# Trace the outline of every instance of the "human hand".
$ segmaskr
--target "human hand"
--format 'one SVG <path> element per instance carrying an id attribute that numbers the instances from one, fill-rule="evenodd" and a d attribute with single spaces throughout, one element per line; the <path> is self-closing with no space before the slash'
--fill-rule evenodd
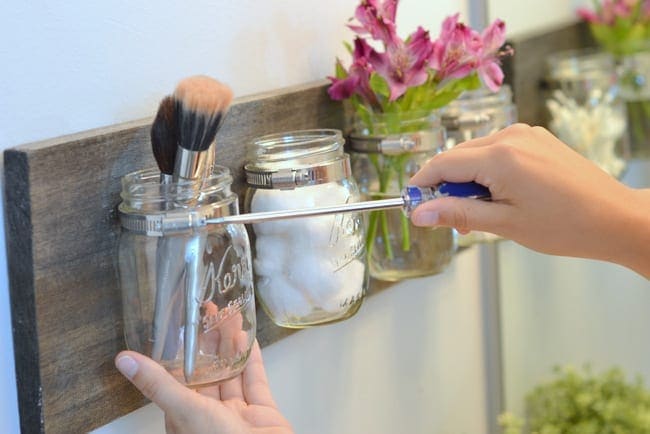
<path id="1" fill-rule="evenodd" d="M 131 351 L 120 352 L 115 359 L 116 366 L 145 396 L 161 408 L 165 413 L 165 425 L 167 433 L 172 434 L 180 433 L 199 434 L 213 433 L 218 434 L 241 434 L 245 433 L 286 434 L 294 433 L 291 426 L 277 408 L 270 391 L 259 346 L 255 341 L 247 365 L 241 375 L 219 384 L 194 390 L 185 387 L 176 380 L 160 365 L 144 355 Z"/>
<path id="2" fill-rule="evenodd" d="M 489 136 L 468 141 L 433 157 L 410 181 L 413 185 L 430 186 L 446 181 L 453 182 L 475 181 L 489 188 L 492 196 L 491 202 L 449 197 L 427 202 L 416 208 L 412 215 L 413 224 L 424 226 L 451 226 L 463 233 L 473 230 L 492 232 L 544 253 L 600 259 L 623 264 L 650 277 L 650 190 L 634 190 L 622 184 L 564 144 L 543 128 L 517 124 Z"/>

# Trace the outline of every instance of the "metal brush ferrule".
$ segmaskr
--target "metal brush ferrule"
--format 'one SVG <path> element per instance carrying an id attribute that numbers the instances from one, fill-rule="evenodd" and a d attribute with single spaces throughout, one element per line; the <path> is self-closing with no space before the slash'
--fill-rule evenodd
<path id="1" fill-rule="evenodd" d="M 193 151 L 182 148 L 179 147 L 176 155 L 173 178 L 175 183 L 179 180 L 197 180 L 204 177 L 210 158 L 210 151 Z"/>

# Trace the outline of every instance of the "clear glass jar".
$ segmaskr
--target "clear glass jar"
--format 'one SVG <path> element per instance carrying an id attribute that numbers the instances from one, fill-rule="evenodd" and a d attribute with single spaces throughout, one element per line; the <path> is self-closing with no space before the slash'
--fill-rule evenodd
<path id="1" fill-rule="evenodd" d="M 227 168 L 216 166 L 200 188 L 193 182 L 161 183 L 159 172 L 152 170 L 133 172 L 122 179 L 122 201 L 119 208 L 122 230 L 119 241 L 118 262 L 123 305 L 124 330 L 127 347 L 151 357 L 162 365 L 180 382 L 188 386 L 202 386 L 234 377 L 243 370 L 255 337 L 256 325 L 250 245 L 245 226 L 235 224 L 197 227 L 196 222 L 202 219 L 238 213 L 237 197 L 230 189 L 232 178 Z"/>
<path id="2" fill-rule="evenodd" d="M 549 128 L 558 138 L 615 177 L 621 177 L 626 166 L 626 161 L 629 155 L 629 146 L 626 130 L 626 109 L 623 101 L 620 97 L 615 60 L 610 54 L 593 50 L 571 50 L 557 53 L 547 58 L 549 91 L 552 95 L 545 101 L 550 115 Z"/>
<path id="3" fill-rule="evenodd" d="M 353 174 L 366 200 L 398 196 L 409 180 L 429 158 L 444 148 L 445 140 L 439 118 L 433 112 L 405 112 L 407 113 L 378 114 L 363 119 L 358 117 L 354 119 L 350 135 L 350 150 Z M 428 228 L 414 226 L 400 209 L 368 212 L 366 242 L 370 275 L 379 280 L 398 281 L 403 279 L 436 274 L 444 270 L 449 263 L 456 249 L 455 233 L 449 228 Z"/>
<path id="4" fill-rule="evenodd" d="M 512 91 L 508 85 L 503 85 L 496 93 L 484 88 L 465 92 L 458 98 L 441 109 L 441 120 L 447 136 L 446 148 L 450 149 L 457 144 L 471 139 L 488 135 L 517 122 L 517 109 L 512 100 Z"/>
<path id="5" fill-rule="evenodd" d="M 254 266 L 258 301 L 273 321 L 281 327 L 300 328 L 343 320 L 357 313 L 367 289 L 368 275 L 365 260 L 364 230 L 362 216 L 358 213 L 345 213 L 335 215 L 283 220 L 254 224 L 255 244 Z M 360 196 L 357 185 L 351 175 L 349 156 L 343 152 L 344 141 L 339 130 L 305 130 L 268 135 L 255 139 L 249 147 L 248 160 L 245 169 L 248 187 L 245 204 L 247 211 L 256 212 L 295 209 L 344 204 L 358 201 Z"/>
<path id="6" fill-rule="evenodd" d="M 621 91 L 621 95 L 626 104 L 628 127 L 628 133 L 630 144 L 630 156 L 636 158 L 650 159 L 650 47 L 643 51 L 625 56 L 621 59 L 619 67 L 619 80 Z"/>
<path id="7" fill-rule="evenodd" d="M 462 142 L 476 138 L 489 135 L 510 125 L 517 122 L 517 109 L 512 100 L 512 91 L 508 85 L 503 85 L 496 93 L 485 88 L 465 92 L 457 99 L 451 102 L 441 110 L 441 120 L 446 132 L 446 149 L 450 149 Z M 500 240 L 499 236 L 485 232 L 473 231 L 467 234 L 458 234 L 458 246 L 465 247 L 478 242 L 486 242 Z"/>

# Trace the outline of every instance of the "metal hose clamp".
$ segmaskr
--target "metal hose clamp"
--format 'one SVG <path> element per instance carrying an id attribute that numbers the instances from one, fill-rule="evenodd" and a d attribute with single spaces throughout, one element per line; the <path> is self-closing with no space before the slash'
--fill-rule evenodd
<path id="1" fill-rule="evenodd" d="M 340 158 L 326 163 L 308 167 L 300 168 L 289 168 L 274 170 L 264 170 L 254 169 L 249 165 L 245 166 L 246 178 L 246 182 L 251 186 L 259 188 L 274 189 L 293 189 L 298 187 L 314 185 L 330 182 L 337 182 L 347 177 L 351 177 L 351 168 L 348 158 Z"/>
<path id="2" fill-rule="evenodd" d="M 437 128 L 431 131 L 419 131 L 417 132 L 383 136 L 363 135 L 350 135 L 350 141 L 351 149 L 357 152 L 366 153 L 380 153 L 388 155 L 396 155 L 404 153 L 412 153 L 434 151 L 441 149 L 445 142 L 444 130 L 441 128 Z"/>

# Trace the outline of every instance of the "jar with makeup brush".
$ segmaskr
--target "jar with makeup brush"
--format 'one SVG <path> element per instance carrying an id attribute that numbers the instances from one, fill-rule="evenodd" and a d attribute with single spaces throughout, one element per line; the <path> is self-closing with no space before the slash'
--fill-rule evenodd
<path id="1" fill-rule="evenodd" d="M 365 258 L 364 229 L 362 217 L 358 212 L 274 221 L 254 224 L 254 264 L 257 297 L 264 310 L 277 325 L 290 328 L 300 328 L 339 321 L 350 317 L 359 309 L 368 286 L 368 276 Z M 245 201 L 248 212 L 258 212 L 297 209 L 336 205 L 359 201 L 359 190 L 351 174 L 349 157 L 343 151 L 344 140 L 340 131 L 329 129 L 296 131 L 267 135 L 254 139 L 248 147 L 248 159 L 245 170 L 248 187 Z"/>
<path id="2" fill-rule="evenodd" d="M 243 370 L 255 338 L 256 324 L 251 252 L 246 228 L 240 224 L 198 226 L 194 223 L 200 219 L 238 214 L 237 196 L 230 189 L 232 178 L 227 168 L 216 166 L 200 186 L 194 182 L 160 183 L 160 173 L 154 170 L 144 170 L 128 174 L 122 180 L 121 202 L 119 209 L 121 228 L 117 258 L 123 305 L 124 333 L 127 347 L 149 356 L 160 363 L 181 383 L 193 387 L 203 386 L 234 377 Z"/>

